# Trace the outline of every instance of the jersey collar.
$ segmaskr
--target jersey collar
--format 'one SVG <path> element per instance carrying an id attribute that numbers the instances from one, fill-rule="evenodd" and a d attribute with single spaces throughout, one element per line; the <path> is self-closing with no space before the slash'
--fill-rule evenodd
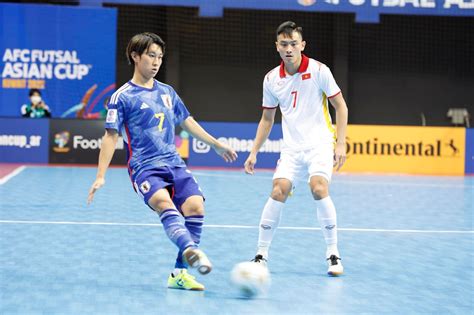
<path id="1" fill-rule="evenodd" d="M 298 69 L 298 72 L 301 73 L 306 72 L 309 64 L 309 58 L 303 54 L 302 53 L 302 57 L 300 65 Z M 281 61 L 279 75 L 280 73 L 280 78 L 284 78 L 286 75 L 283 61 Z"/>
<path id="2" fill-rule="evenodd" d="M 147 88 L 136 84 L 131 81 L 133 80 L 129 80 L 128 83 L 133 86 L 137 88 L 149 91 L 153 91 L 156 88 L 157 84 L 157 80 L 155 79 L 153 79 L 154 83 L 153 81 L 153 87 L 151 88 Z"/>

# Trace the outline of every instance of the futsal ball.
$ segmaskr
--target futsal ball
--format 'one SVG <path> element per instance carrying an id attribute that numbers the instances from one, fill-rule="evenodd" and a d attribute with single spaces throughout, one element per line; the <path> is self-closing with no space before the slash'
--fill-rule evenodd
<path id="1" fill-rule="evenodd" d="M 265 293 L 269 286 L 271 281 L 270 274 L 267 267 L 259 263 L 251 262 L 242 262 L 235 265 L 231 272 L 231 279 L 232 283 L 236 286 L 242 296 L 247 298 L 251 298 L 263 293 Z"/>

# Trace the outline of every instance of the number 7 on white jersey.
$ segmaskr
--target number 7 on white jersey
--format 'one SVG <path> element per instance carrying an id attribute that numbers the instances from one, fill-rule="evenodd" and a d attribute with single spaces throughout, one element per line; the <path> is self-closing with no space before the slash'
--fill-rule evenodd
<path id="1" fill-rule="evenodd" d="M 292 91 L 291 93 L 293 96 L 293 103 L 292 107 L 295 108 L 296 108 L 297 96 L 297 91 Z"/>

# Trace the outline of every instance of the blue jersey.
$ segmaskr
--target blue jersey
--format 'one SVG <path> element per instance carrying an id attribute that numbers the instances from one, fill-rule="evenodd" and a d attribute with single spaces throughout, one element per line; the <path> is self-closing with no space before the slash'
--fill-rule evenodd
<path id="1" fill-rule="evenodd" d="M 185 105 L 172 87 L 155 80 L 152 89 L 138 86 L 129 81 L 117 90 L 110 99 L 106 121 L 105 128 L 117 130 L 123 137 L 127 151 L 128 166 L 130 175 L 134 177 L 144 170 L 153 168 L 166 166 L 185 167 L 185 163 L 178 154 L 175 144 L 175 125 L 181 123 L 190 115 Z"/>

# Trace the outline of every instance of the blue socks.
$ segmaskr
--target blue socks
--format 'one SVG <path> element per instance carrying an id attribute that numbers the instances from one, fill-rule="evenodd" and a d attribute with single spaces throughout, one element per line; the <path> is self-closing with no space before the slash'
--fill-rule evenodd
<path id="1" fill-rule="evenodd" d="M 175 209 L 168 209 L 161 212 L 160 217 L 164 229 L 168 237 L 179 249 L 181 253 L 188 247 L 192 246 L 197 247 L 197 245 L 193 239 L 190 232 L 187 227 L 183 223 L 181 214 Z"/>
<path id="2" fill-rule="evenodd" d="M 189 231 L 193 240 L 196 244 L 197 245 L 199 245 L 202 231 L 202 228 L 204 220 L 204 216 L 200 215 L 193 215 L 195 216 L 190 216 L 184 217 L 185 219 L 185 225 L 186 227 Z"/>
<path id="3" fill-rule="evenodd" d="M 190 216 L 184 217 L 185 219 L 185 227 L 186 227 L 190 234 L 192 239 L 196 246 L 199 245 L 201 236 L 202 228 L 204 220 L 204 216 L 200 215 L 193 215 L 195 216 Z M 180 269 L 186 268 L 186 266 L 183 261 L 182 259 L 183 249 L 180 248 L 176 261 L 175 266 L 175 268 Z"/>

